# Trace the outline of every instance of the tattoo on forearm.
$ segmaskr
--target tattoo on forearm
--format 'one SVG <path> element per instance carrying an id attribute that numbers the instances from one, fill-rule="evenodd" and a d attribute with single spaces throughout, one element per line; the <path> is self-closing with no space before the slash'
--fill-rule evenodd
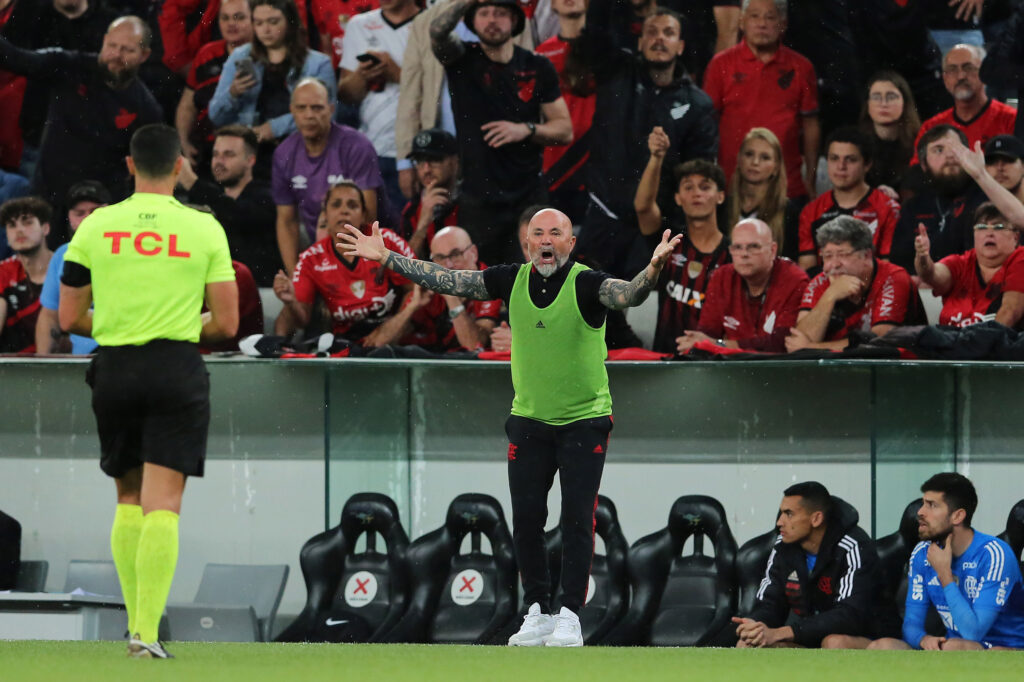
<path id="1" fill-rule="evenodd" d="M 603 305 L 614 310 L 619 310 L 639 305 L 645 301 L 656 282 L 656 278 L 652 280 L 648 275 L 648 268 L 645 267 L 632 281 L 628 282 L 618 279 L 607 279 L 601 285 L 599 291 L 599 299 Z"/>
<path id="2" fill-rule="evenodd" d="M 437 293 L 464 297 L 477 300 L 486 300 L 490 298 L 487 291 L 482 271 L 450 270 L 431 262 L 410 259 L 390 251 L 384 262 L 385 266 L 404 276 L 411 281 Z"/>
<path id="3" fill-rule="evenodd" d="M 442 64 L 448 64 L 461 57 L 465 49 L 461 40 L 451 33 L 472 4 L 477 0 L 450 0 L 446 5 L 431 22 L 430 29 L 431 46 L 435 55 Z"/>

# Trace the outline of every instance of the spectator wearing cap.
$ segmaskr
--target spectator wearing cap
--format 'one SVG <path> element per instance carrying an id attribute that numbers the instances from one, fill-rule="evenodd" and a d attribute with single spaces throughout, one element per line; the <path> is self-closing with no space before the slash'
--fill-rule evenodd
<path id="1" fill-rule="evenodd" d="M 399 182 L 404 196 L 411 199 L 417 192 L 415 173 L 409 155 L 415 135 L 423 129 L 440 128 L 454 134 L 455 122 L 445 68 L 433 53 L 429 31 L 430 23 L 447 5 L 443 2 L 434 2 L 414 18 L 403 57 L 398 108 L 395 126 L 395 136 Z M 515 44 L 527 50 L 533 50 L 533 31 L 524 31 L 512 39 Z M 471 30 L 460 22 L 454 30 L 464 40 L 477 40 Z"/>
<path id="2" fill-rule="evenodd" d="M 417 257 L 424 258 L 435 235 L 444 227 L 458 225 L 459 194 L 458 189 L 459 163 L 457 144 L 454 136 L 443 130 L 435 128 L 421 131 L 415 136 L 410 156 L 415 168 L 418 185 L 422 188 L 419 194 L 407 203 L 402 213 L 399 234 L 407 241 Z"/>
<path id="3" fill-rule="evenodd" d="M 69 352 L 76 355 L 91 354 L 98 344 L 91 338 L 62 332 L 58 318 L 60 294 L 60 278 L 63 271 L 64 258 L 69 244 L 65 243 L 55 250 L 50 260 L 40 295 L 40 309 L 35 330 L 36 353 L 42 355 Z M 111 196 L 103 185 L 96 181 L 86 180 L 72 185 L 66 198 L 68 226 L 72 236 L 83 221 L 96 210 L 111 203 Z"/>
<path id="4" fill-rule="evenodd" d="M 1024 313 L 1024 248 L 1019 247 L 1019 233 L 993 203 L 985 202 L 975 210 L 973 231 L 974 247 L 965 253 L 949 255 L 936 264 L 930 256 L 930 241 L 926 230 L 922 227 L 915 241 L 915 268 L 923 284 L 928 284 L 943 301 L 938 324 L 965 327 L 991 319 L 1013 329 L 1018 326 Z"/>
<path id="5" fill-rule="evenodd" d="M 987 172 L 1003 187 L 1012 193 L 1019 201 L 1024 202 L 1024 188 L 1021 183 L 1024 176 L 1024 142 L 1012 135 L 999 135 L 989 140 L 984 147 L 985 164 Z"/>
<path id="6" fill-rule="evenodd" d="M 199 178 L 186 159 L 177 181 L 187 193 L 187 201 L 192 204 L 208 206 L 224 228 L 233 260 L 246 264 L 258 287 L 271 287 L 276 273 L 282 266 L 276 238 L 275 209 L 268 182 L 253 178 L 253 169 L 257 161 L 258 145 L 255 133 L 249 128 L 235 124 L 218 129 L 214 142 L 210 168 L 214 182 Z"/>
<path id="7" fill-rule="evenodd" d="M 523 31 L 527 18 L 516 0 L 450 0 L 431 22 L 430 30 L 433 52 L 446 69 L 453 106 L 462 167 L 471 170 L 463 179 L 460 222 L 472 236 L 482 259 L 490 263 L 518 259 L 519 251 L 515 238 L 518 216 L 525 206 L 539 202 L 547 195 L 541 176 L 543 146 L 562 145 L 572 142 L 572 125 L 568 109 L 559 89 L 558 76 L 550 61 L 514 45 L 512 38 Z M 479 42 L 464 42 L 451 32 L 462 19 L 479 36 Z"/>
<path id="8" fill-rule="evenodd" d="M 973 148 L 976 142 L 984 143 L 996 135 L 1013 134 L 1016 117 L 1016 109 L 987 95 L 985 83 L 980 79 L 980 68 L 985 55 L 984 49 L 974 45 L 959 44 L 955 46 L 944 55 L 942 67 L 942 76 L 945 87 L 954 100 L 954 106 L 924 121 L 915 142 L 915 149 L 926 132 L 939 125 L 950 125 L 964 132 L 967 138 L 967 146 Z M 922 161 L 915 157 L 913 164 Z"/>
<path id="9" fill-rule="evenodd" d="M 376 150 L 389 206 L 395 214 L 406 202 L 399 187 L 396 161 L 395 124 L 398 106 L 402 61 L 414 18 L 421 10 L 416 0 L 384 0 L 379 8 L 352 17 L 345 28 L 338 86 L 339 99 L 344 103 L 358 108 L 359 129 L 371 142 Z"/>

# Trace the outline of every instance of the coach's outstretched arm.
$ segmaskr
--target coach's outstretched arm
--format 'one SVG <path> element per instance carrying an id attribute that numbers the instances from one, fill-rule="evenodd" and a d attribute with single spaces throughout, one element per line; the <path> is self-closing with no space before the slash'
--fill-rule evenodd
<path id="1" fill-rule="evenodd" d="M 371 236 L 364 235 L 357 227 L 346 224 L 345 229 L 349 232 L 338 234 L 338 243 L 346 255 L 356 256 L 378 262 L 404 276 L 411 281 L 437 293 L 458 296 L 478 300 L 489 300 L 482 271 L 450 270 L 432 262 L 410 259 L 389 250 L 384 243 L 378 222 L 373 222 Z"/>
<path id="2" fill-rule="evenodd" d="M 639 305 L 644 302 L 656 284 L 663 266 L 683 237 L 680 233 L 670 239 L 671 231 L 666 229 L 663 233 L 662 240 L 655 249 L 649 265 L 629 282 L 619 279 L 607 279 L 601 285 L 599 291 L 599 298 L 601 303 L 610 309 L 617 310 Z"/>

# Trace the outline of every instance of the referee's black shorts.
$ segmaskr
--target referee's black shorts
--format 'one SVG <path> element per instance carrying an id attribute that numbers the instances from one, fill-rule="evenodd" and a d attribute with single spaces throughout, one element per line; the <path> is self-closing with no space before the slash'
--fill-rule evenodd
<path id="1" fill-rule="evenodd" d="M 189 476 L 203 476 L 210 413 L 208 372 L 196 345 L 179 341 L 157 340 L 141 346 L 100 347 L 87 372 L 86 381 L 92 388 L 92 405 L 96 417 L 101 447 L 101 469 L 111 477 L 121 478 L 130 470 L 148 462 L 168 467 Z"/>

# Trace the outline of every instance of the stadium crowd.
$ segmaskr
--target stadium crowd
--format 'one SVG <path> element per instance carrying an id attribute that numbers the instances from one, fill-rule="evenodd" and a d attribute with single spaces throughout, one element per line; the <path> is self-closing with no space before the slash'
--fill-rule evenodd
<path id="1" fill-rule="evenodd" d="M 210 210 L 226 231 L 240 290 L 239 336 L 211 350 L 237 349 L 239 339 L 265 329 L 260 289 L 280 303 L 273 334 L 291 340 L 329 332 L 359 348 L 418 348 L 421 354 L 508 352 L 511 337 L 502 305 L 433 294 L 376 264 L 344 253 L 336 241 L 346 223 L 368 229 L 379 220 L 389 249 L 458 270 L 528 259 L 524 227 L 539 209 L 553 206 L 572 218 L 577 239 L 572 258 L 627 281 L 645 266 L 664 229 L 684 235 L 659 277 L 656 328 L 632 330 L 622 314 L 608 316 L 608 347 L 636 348 L 644 336 L 661 357 L 704 352 L 838 350 L 927 320 L 921 296 L 939 298 L 937 322 L 959 328 L 990 320 L 1014 330 L 1024 325 L 1024 204 L 1024 126 L 1014 107 L 1024 86 L 1024 3 L 1017 0 L 665 0 L 438 0 L 428 6 L 409 0 L 0 0 L 0 342 L 0 353 L 89 353 L 91 340 L 63 335 L 55 319 L 64 250 L 77 225 L 133 189 L 124 160 L 132 133 L 149 122 L 175 125 L 186 161 L 178 177 L 177 200 Z M 138 235 L 129 247 L 147 256 L 154 249 Z"/>

